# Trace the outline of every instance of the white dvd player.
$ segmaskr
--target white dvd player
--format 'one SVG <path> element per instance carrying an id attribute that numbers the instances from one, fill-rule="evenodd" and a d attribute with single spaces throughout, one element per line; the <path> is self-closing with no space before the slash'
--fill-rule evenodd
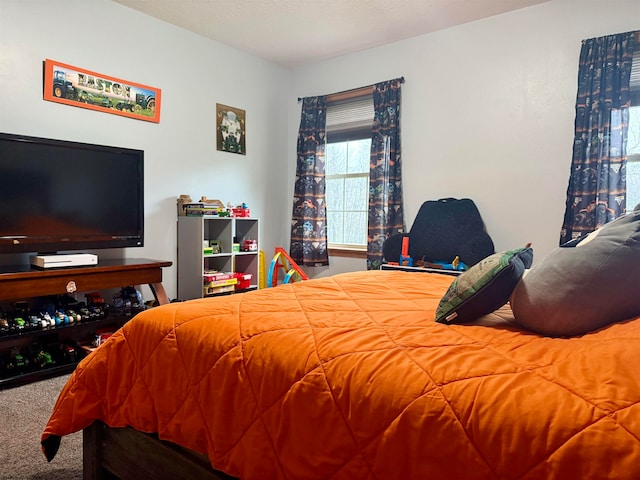
<path id="1" fill-rule="evenodd" d="M 98 256 L 94 254 L 55 254 L 53 255 L 36 255 L 30 257 L 31 265 L 41 269 L 85 266 L 98 265 Z"/>

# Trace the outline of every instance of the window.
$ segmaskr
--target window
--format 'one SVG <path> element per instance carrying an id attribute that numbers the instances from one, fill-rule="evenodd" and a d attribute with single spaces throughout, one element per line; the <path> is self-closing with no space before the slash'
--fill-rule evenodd
<path id="1" fill-rule="evenodd" d="M 369 183 L 369 163 L 371 143 L 371 138 L 327 144 L 325 153 L 328 242 L 330 248 L 366 249 L 367 237 L 368 197 Z"/>
<path id="2" fill-rule="evenodd" d="M 630 82 L 631 98 L 631 106 L 629 110 L 629 124 L 627 136 L 627 172 L 626 181 L 627 193 L 626 206 L 627 212 L 632 211 L 636 205 L 640 205 L 640 45 L 638 45 L 634 53 Z"/>
<path id="3" fill-rule="evenodd" d="M 341 255 L 348 251 L 366 252 L 367 242 L 369 183 L 371 137 L 374 112 L 371 88 L 368 88 L 354 98 L 332 100 L 333 95 L 327 98 L 327 143 L 325 151 L 325 167 L 328 247 L 331 253 Z"/>
<path id="4" fill-rule="evenodd" d="M 627 192 L 627 201 L 626 199 L 627 212 L 632 211 L 636 205 L 640 204 L 640 92 L 632 98 L 632 105 L 630 109 L 628 134 L 627 141 L 627 176 L 626 180 Z"/>

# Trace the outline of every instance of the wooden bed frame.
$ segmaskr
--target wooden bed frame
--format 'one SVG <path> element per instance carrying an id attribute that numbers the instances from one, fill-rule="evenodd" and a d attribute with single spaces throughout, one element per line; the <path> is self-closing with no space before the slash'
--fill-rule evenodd
<path id="1" fill-rule="evenodd" d="M 162 441 L 155 435 L 140 432 L 131 428 L 112 428 L 97 420 L 90 426 L 83 430 L 83 479 L 88 480 L 107 480 L 135 478 L 137 480 L 154 480 L 184 478 L 192 480 L 234 480 L 234 478 L 213 469 L 207 457 L 170 442 Z"/>

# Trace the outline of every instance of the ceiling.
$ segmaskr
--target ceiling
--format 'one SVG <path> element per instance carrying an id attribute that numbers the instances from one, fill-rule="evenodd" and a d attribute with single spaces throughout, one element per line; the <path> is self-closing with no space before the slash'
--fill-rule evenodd
<path id="1" fill-rule="evenodd" d="M 504 13 L 548 1 L 544 0 L 113 0 L 118 3 L 172 24 L 285 67 L 294 67 L 327 59 Z"/>

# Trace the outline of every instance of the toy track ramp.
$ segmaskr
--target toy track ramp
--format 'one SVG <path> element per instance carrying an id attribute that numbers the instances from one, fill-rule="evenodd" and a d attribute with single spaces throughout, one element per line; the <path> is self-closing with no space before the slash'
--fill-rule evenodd
<path id="1" fill-rule="evenodd" d="M 258 288 L 261 289 L 266 288 L 266 257 L 264 251 L 260 249 L 259 254 L 259 281 Z"/>
<path id="2" fill-rule="evenodd" d="M 284 274 L 282 282 L 283 284 L 290 283 L 296 280 L 308 280 L 308 276 L 304 272 L 282 247 L 275 247 L 275 254 L 269 266 L 267 277 L 267 287 L 272 287 L 277 285 L 280 269 L 282 268 Z"/>

